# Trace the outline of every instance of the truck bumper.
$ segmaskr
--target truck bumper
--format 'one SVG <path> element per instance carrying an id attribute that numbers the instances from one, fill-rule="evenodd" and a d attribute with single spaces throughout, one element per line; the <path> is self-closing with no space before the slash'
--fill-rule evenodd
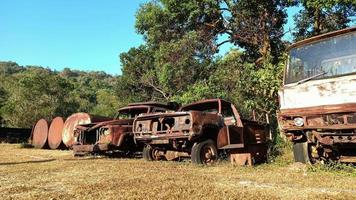
<path id="1" fill-rule="evenodd" d="M 96 144 L 94 145 L 73 145 L 73 147 L 72 148 L 75 155 L 78 154 L 92 153 L 101 152 L 109 150 L 111 145 L 107 144 Z"/>
<path id="2" fill-rule="evenodd" d="M 189 137 L 189 133 L 185 134 L 169 134 L 155 135 L 151 134 L 141 135 L 137 135 L 135 136 L 135 140 L 140 141 L 148 141 L 161 140 L 178 139 L 188 139 Z"/>

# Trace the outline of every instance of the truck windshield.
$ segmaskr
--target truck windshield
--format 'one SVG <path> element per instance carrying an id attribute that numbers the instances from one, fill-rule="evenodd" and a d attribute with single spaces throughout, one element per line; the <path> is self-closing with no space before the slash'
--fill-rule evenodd
<path id="1" fill-rule="evenodd" d="M 285 73 L 285 84 L 294 83 L 303 80 L 309 80 L 310 77 L 317 76 L 311 79 L 318 79 L 348 74 L 356 72 L 356 32 L 353 33 L 345 34 L 300 46 L 291 49 L 289 55 L 289 63 Z M 323 75 L 316 76 L 316 75 L 321 74 Z"/>
<path id="2" fill-rule="evenodd" d="M 194 111 L 211 112 L 218 113 L 218 110 L 219 106 L 218 101 L 214 101 L 212 102 L 206 102 L 197 104 L 193 104 L 185 106 L 181 108 L 181 111 L 190 111 L 194 110 Z"/>
<path id="3" fill-rule="evenodd" d="M 129 108 L 125 109 L 119 110 L 118 114 L 116 115 L 115 119 L 129 119 L 134 118 L 140 114 L 145 113 L 149 112 L 148 111 L 148 108 Z"/>

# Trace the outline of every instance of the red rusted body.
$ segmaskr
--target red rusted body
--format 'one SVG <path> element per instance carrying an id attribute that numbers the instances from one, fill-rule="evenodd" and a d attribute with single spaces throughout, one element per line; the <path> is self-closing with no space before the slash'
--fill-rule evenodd
<path id="1" fill-rule="evenodd" d="M 77 125 L 94 123 L 108 120 L 108 118 L 106 117 L 97 116 L 91 115 L 87 113 L 77 113 L 73 114 L 67 118 L 64 124 L 62 132 L 62 140 L 64 144 L 68 147 L 71 147 L 75 142 L 75 140 L 74 131 Z"/>
<path id="2" fill-rule="evenodd" d="M 62 141 L 62 133 L 64 125 L 64 121 L 62 117 L 57 117 L 53 119 L 50 125 L 48 133 L 48 144 L 51 150 L 52 149 L 57 149 L 61 147 Z"/>
<path id="3" fill-rule="evenodd" d="M 237 149 L 250 149 L 246 146 L 258 144 L 266 147 L 268 131 L 268 126 L 252 121 L 241 119 L 236 107 L 232 104 L 221 99 L 210 99 L 190 104 L 182 107 L 176 112 L 168 113 L 148 114 L 137 117 L 134 123 L 134 133 L 136 141 L 146 143 L 147 152 L 144 148 L 144 158 L 148 160 L 158 159 L 168 151 L 172 151 L 187 152 L 192 157 L 192 162 L 200 164 L 209 164 L 215 161 L 218 155 L 218 151 Z M 259 152 L 266 157 L 265 151 Z"/>
<path id="4" fill-rule="evenodd" d="M 36 124 L 33 129 L 32 134 L 32 145 L 36 148 L 45 148 L 47 143 L 48 131 L 48 122 L 44 119 L 40 119 Z"/>
<path id="5" fill-rule="evenodd" d="M 171 106 L 157 103 L 153 102 L 147 102 L 145 103 L 138 103 L 130 104 L 126 107 L 119 109 L 118 115 L 115 119 L 98 123 L 90 123 L 76 126 L 75 135 L 77 139 L 76 141 L 76 145 L 73 146 L 73 150 L 76 155 L 88 153 L 97 153 L 109 151 L 118 151 L 126 153 L 130 153 L 142 150 L 142 145 L 134 143 L 132 129 L 132 125 L 135 117 L 140 114 L 144 113 L 159 112 L 165 112 L 173 107 Z"/>
<path id="6" fill-rule="evenodd" d="M 239 148 L 231 149 L 229 153 L 229 158 L 232 164 L 241 165 L 246 165 L 250 166 L 254 164 L 255 163 L 259 163 L 263 162 L 268 158 L 266 158 L 268 147 L 267 149 L 267 145 L 261 144 L 248 144 L 243 148 Z"/>

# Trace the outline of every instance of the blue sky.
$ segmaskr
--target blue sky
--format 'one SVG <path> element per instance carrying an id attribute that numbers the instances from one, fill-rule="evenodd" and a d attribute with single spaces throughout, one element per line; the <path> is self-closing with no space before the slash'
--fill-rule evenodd
<path id="1" fill-rule="evenodd" d="M 51 0 L 0 0 L 0 61 L 14 61 L 21 65 L 38 65 L 51 68 L 59 71 L 66 67 L 88 71 L 104 71 L 111 74 L 121 74 L 120 67 L 119 54 L 143 43 L 142 36 L 136 34 L 134 27 L 135 19 L 135 13 L 139 7 L 146 0 Z M 288 10 L 290 17 L 288 21 L 287 28 L 292 24 L 291 17 L 299 9 L 293 8 Z M 222 54 L 232 47 L 230 45 L 224 45 L 220 52 Z"/>

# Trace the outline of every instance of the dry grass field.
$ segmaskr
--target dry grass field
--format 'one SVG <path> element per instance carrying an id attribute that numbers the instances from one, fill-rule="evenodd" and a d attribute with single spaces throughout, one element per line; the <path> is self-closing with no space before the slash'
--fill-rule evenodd
<path id="1" fill-rule="evenodd" d="M 70 151 L 61 151 L 28 149 L 20 148 L 20 145 L 0 144 L 0 199 L 246 199 L 356 199 L 356 170 L 352 167 L 343 167 L 339 170 L 334 169 L 328 170 L 323 167 L 314 167 L 292 164 L 290 153 L 281 157 L 275 162 L 271 164 L 265 164 L 253 167 L 241 167 L 233 166 L 226 162 L 207 167 L 193 165 L 188 162 L 146 162 L 140 159 L 97 158 L 89 157 L 74 158 Z"/>

